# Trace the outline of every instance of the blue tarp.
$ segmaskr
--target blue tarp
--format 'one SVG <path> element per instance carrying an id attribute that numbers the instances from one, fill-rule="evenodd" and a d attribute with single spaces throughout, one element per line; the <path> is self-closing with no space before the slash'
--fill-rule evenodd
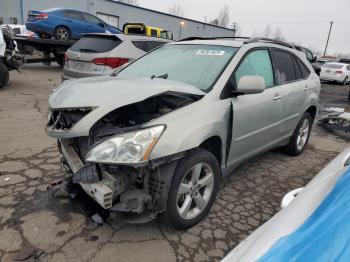
<path id="1" fill-rule="evenodd" d="M 350 168 L 348 168 L 344 174 L 339 178 L 333 189 L 327 196 L 317 209 L 313 213 L 298 229 L 289 235 L 278 240 L 269 250 L 265 255 L 258 260 L 259 262 L 270 261 L 268 262 L 303 261 L 341 261 L 350 261 Z"/>

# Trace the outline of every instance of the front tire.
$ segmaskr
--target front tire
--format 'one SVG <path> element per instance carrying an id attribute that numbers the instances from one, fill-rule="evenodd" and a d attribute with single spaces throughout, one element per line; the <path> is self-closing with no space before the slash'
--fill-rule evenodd
<path id="1" fill-rule="evenodd" d="M 0 63 L 0 88 L 4 87 L 8 82 L 9 80 L 9 72 L 7 67 L 1 62 Z"/>
<path id="2" fill-rule="evenodd" d="M 167 203 L 167 209 L 165 213 L 165 217 L 168 223 L 177 229 L 186 229 L 191 227 L 198 223 L 206 216 L 214 202 L 219 188 L 219 184 L 221 173 L 219 164 L 215 156 L 208 151 L 199 148 L 192 151 L 183 159 L 179 162 L 174 173 L 169 191 Z"/>
<path id="3" fill-rule="evenodd" d="M 288 154 L 294 156 L 296 156 L 300 154 L 304 151 L 309 139 L 313 120 L 310 114 L 311 113 L 306 112 L 302 117 L 297 126 L 288 144 L 288 145 L 285 146 L 284 151 Z"/>

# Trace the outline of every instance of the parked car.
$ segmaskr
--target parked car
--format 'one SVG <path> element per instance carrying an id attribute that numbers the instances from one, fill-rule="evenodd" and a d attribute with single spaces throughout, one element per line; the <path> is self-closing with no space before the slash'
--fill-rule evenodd
<path id="1" fill-rule="evenodd" d="M 28 19 L 26 23 L 27 29 L 36 33 L 43 38 L 49 38 L 53 37 L 57 40 L 62 40 L 66 41 L 72 39 L 80 39 L 84 33 L 109 33 L 118 34 L 122 32 L 120 30 L 108 24 L 99 18 L 90 14 L 76 10 L 59 8 L 53 8 L 41 11 L 28 11 Z"/>
<path id="2" fill-rule="evenodd" d="M 350 198 L 350 147 L 348 147 L 330 163 L 310 182 L 303 188 L 295 190 L 289 193 L 283 198 L 282 205 L 282 210 L 276 214 L 268 221 L 257 229 L 230 252 L 222 261 L 223 262 L 278 261 L 348 261 L 350 254 L 350 236 L 349 232 L 350 228 L 349 218 L 350 212 L 349 204 Z"/>
<path id="3" fill-rule="evenodd" d="M 323 81 L 334 81 L 342 84 L 345 85 L 350 82 L 350 65 L 343 63 L 325 63 L 321 68 L 320 79 Z"/>
<path id="4" fill-rule="evenodd" d="M 65 54 L 65 64 L 62 76 L 63 80 L 92 76 L 107 75 L 115 71 L 123 65 L 131 62 L 153 49 L 173 41 L 165 39 L 134 35 L 112 34 L 88 34 L 83 37 L 72 46 Z"/>
<path id="5" fill-rule="evenodd" d="M 320 81 L 305 56 L 298 51 L 270 41 L 248 41 L 241 39 L 199 39 L 176 42 L 160 47 L 128 65 L 117 73 L 110 76 L 96 77 L 63 82 L 49 97 L 49 119 L 46 129 L 49 136 L 57 138 L 64 165 L 73 175 L 68 179 L 75 185 L 82 189 L 102 207 L 110 212 L 120 212 L 128 217 L 129 222 L 144 222 L 156 218 L 159 214 L 174 227 L 180 229 L 189 228 L 202 220 L 212 206 L 218 191 L 220 178 L 228 175 L 245 160 L 276 147 L 284 147 L 285 152 L 291 155 L 301 154 L 305 149 L 317 111 L 320 91 Z"/>
<path id="6" fill-rule="evenodd" d="M 148 26 L 142 23 L 128 23 L 124 24 L 123 29 L 124 34 L 132 34 L 149 36 L 163 38 L 173 40 L 174 38 L 173 34 L 171 31 L 157 27 L 154 27 Z"/>

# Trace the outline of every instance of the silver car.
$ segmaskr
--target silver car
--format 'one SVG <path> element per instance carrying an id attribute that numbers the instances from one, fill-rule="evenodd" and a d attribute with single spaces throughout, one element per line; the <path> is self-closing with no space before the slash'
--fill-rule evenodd
<path id="1" fill-rule="evenodd" d="M 122 212 L 130 222 L 144 222 L 153 219 L 159 214 L 175 228 L 188 228 L 201 221 L 211 208 L 217 194 L 221 177 L 229 175 L 245 160 L 276 147 L 284 147 L 286 154 L 295 155 L 302 153 L 308 141 L 312 125 L 317 113 L 320 89 L 320 81 L 303 54 L 279 42 L 257 39 L 250 40 L 234 39 L 202 39 L 176 42 L 157 49 L 130 64 L 114 75 L 65 82 L 55 90 L 49 99 L 49 119 L 46 130 L 49 135 L 58 139 L 63 163 L 72 174 L 71 183 L 81 188 L 102 207 L 112 212 Z"/>
<path id="2" fill-rule="evenodd" d="M 87 34 L 74 44 L 65 54 L 65 64 L 63 70 L 62 79 L 64 80 L 84 77 L 106 75 L 110 74 L 122 66 L 142 56 L 148 52 L 167 43 L 172 42 L 171 40 L 144 36 L 134 35 L 112 34 L 99 34 Z"/>

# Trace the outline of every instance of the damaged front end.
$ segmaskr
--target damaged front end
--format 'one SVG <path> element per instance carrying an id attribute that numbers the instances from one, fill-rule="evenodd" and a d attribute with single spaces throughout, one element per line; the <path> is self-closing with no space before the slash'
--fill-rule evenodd
<path id="1" fill-rule="evenodd" d="M 67 137 L 70 131 L 94 111 L 94 107 L 51 109 L 47 128 L 51 134 L 56 133 L 62 162 L 67 171 L 73 175 L 69 177 L 69 184 L 81 189 L 93 199 L 104 210 L 110 212 L 117 212 L 122 215 L 126 221 L 136 223 L 146 222 L 153 219 L 166 208 L 167 197 L 172 177 L 178 160 L 184 157 L 185 153 L 180 153 L 156 159 L 150 159 L 151 152 L 166 129 L 166 125 L 144 126 L 144 124 L 180 108 L 188 105 L 199 100 L 202 96 L 194 94 L 189 94 L 167 91 L 137 102 L 126 105 L 113 110 L 97 121 L 91 126 L 88 136 L 81 136 Z"/>

